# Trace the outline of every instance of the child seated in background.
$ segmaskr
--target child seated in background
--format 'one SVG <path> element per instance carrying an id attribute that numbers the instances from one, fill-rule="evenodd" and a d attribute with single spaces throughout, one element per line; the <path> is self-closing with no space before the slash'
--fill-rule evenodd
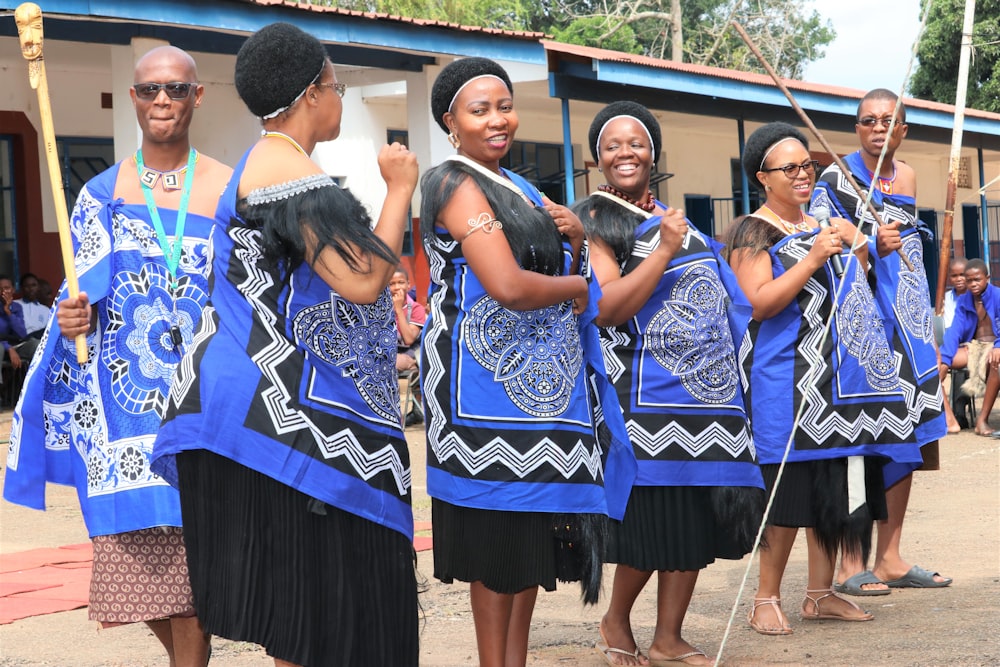
<path id="1" fill-rule="evenodd" d="M 990 284 L 988 266 L 980 259 L 969 259 L 966 265 L 965 276 L 967 292 L 957 297 L 954 318 L 946 331 L 941 350 L 940 374 L 943 379 L 951 369 L 969 367 L 969 387 L 974 395 L 983 395 L 983 403 L 974 426 L 977 435 L 988 436 L 1000 436 L 1000 432 L 994 432 L 987 423 L 1000 386 L 1000 305 L 1000 289 Z M 950 432 L 957 432 L 958 425 L 946 395 L 945 404 Z M 961 345 L 968 342 L 968 346 Z"/>

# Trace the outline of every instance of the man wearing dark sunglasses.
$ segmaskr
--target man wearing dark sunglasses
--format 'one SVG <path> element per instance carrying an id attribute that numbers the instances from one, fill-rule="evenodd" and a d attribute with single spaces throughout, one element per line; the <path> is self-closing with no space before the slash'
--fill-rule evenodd
<path id="1" fill-rule="evenodd" d="M 855 129 L 861 148 L 843 160 L 858 183 L 871 191 L 871 201 L 884 223 L 875 233 L 873 216 L 865 210 L 864 197 L 857 195 L 835 163 L 824 171 L 813 194 L 812 207 L 825 207 L 852 221 L 875 242 L 870 252 L 876 277 L 875 297 L 882 317 L 893 334 L 893 345 L 902 362 L 899 376 L 908 400 L 916 441 L 924 458 L 924 469 L 937 469 L 937 441 L 948 432 L 937 367 L 937 354 L 933 339 L 932 309 L 927 278 L 924 270 L 920 223 L 916 217 L 916 176 L 913 169 L 894 157 L 907 133 L 906 109 L 889 89 L 875 89 L 866 94 L 858 105 Z M 838 592 L 864 596 L 887 595 L 892 588 L 927 588 L 948 586 L 953 580 L 905 561 L 900 552 L 900 537 L 912 482 L 912 468 L 892 463 L 884 467 L 888 520 L 879 523 L 874 566 L 869 572 L 859 557 L 843 556 L 836 586 Z M 911 271 L 900 261 L 899 247 L 916 270 Z"/>
<path id="2" fill-rule="evenodd" d="M 45 480 L 76 485 L 94 552 L 89 616 L 106 626 L 144 621 L 163 644 L 173 666 L 205 667 L 210 645 L 195 614 L 188 577 L 178 492 L 150 471 L 149 458 L 175 370 L 193 342 L 208 297 L 209 238 L 219 197 L 232 173 L 230 168 L 192 149 L 189 139 L 189 125 L 204 96 L 194 60 L 181 49 L 163 45 L 139 58 L 130 95 L 143 136 L 137 152 L 85 183 L 70 217 L 80 288 L 79 298 L 69 300 L 63 287 L 55 318 L 51 318 L 44 351 L 25 381 L 24 396 L 11 437 L 14 464 L 8 467 L 4 490 L 6 499 L 43 510 Z M 76 362 L 72 339 L 81 334 L 86 335 L 91 359 L 82 367 Z M 74 443 L 51 451 L 47 444 Z"/>

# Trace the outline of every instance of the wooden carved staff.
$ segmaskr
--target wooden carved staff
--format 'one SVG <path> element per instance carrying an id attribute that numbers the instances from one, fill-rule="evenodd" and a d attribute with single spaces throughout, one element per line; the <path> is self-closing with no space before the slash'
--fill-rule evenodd
<path id="1" fill-rule="evenodd" d="M 965 113 L 975 13 L 975 0 L 966 0 L 963 19 L 962 37 L 955 106 L 954 121 L 950 153 L 948 177 L 946 185 L 946 199 L 942 231 L 940 239 L 939 274 L 935 297 L 935 313 L 939 316 L 943 314 L 946 282 L 952 246 L 954 210 L 956 204 L 957 176 L 960 163 L 964 118 Z"/>
<path id="2" fill-rule="evenodd" d="M 69 296 L 75 299 L 80 292 L 76 272 L 64 190 L 55 142 L 55 135 L 43 56 L 43 30 L 41 8 L 36 4 L 28 2 L 19 5 L 14 13 L 23 57 L 28 61 L 28 73 L 30 86 L 37 91 L 44 143 L 54 201 L 63 264 Z M 75 340 L 77 359 L 82 365 L 89 359 L 85 335 L 79 334 Z"/>
<path id="3" fill-rule="evenodd" d="M 884 224 L 867 195 L 867 190 L 861 187 L 854 178 L 849 169 L 794 98 L 787 87 L 739 22 L 731 21 L 732 25 L 787 99 L 802 121 L 817 139 L 839 168 L 848 182 L 862 201 L 867 201 L 868 212 L 872 215 L 879 226 Z M 908 257 L 903 253 L 902 248 L 896 248 L 902 262 L 911 273 L 915 270 Z"/>

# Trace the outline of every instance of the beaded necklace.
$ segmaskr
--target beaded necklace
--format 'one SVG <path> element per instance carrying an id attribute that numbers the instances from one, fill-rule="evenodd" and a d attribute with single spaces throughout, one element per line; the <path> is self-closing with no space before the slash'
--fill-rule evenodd
<path id="1" fill-rule="evenodd" d="M 648 190 L 646 195 L 641 202 L 634 200 L 623 192 L 612 186 L 607 184 L 598 185 L 598 190 L 615 196 L 647 212 L 652 212 L 656 206 L 656 201 L 651 190 Z"/>
<path id="2" fill-rule="evenodd" d="M 786 234 L 792 234 L 809 231 L 813 228 L 800 212 L 801 218 L 799 222 L 795 223 L 785 220 L 765 204 L 761 206 L 758 212 L 766 211 L 767 215 L 761 216 L 773 225 L 777 227 Z"/>
<path id="3" fill-rule="evenodd" d="M 897 173 L 895 164 L 893 161 L 893 171 L 891 177 L 885 178 L 880 176 L 877 178 L 879 189 L 883 194 L 889 195 L 893 195 L 893 188 Z"/>

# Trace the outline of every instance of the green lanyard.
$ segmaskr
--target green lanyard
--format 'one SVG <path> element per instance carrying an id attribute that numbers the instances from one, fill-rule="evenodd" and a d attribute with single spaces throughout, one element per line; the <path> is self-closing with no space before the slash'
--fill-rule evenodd
<path id="1" fill-rule="evenodd" d="M 178 267 L 183 244 L 183 237 L 187 211 L 190 197 L 197 154 L 195 149 L 191 148 L 187 165 L 184 184 L 181 196 L 181 200 L 177 213 L 177 219 L 175 229 L 175 240 L 172 245 L 168 240 L 150 187 L 140 180 L 145 169 L 140 148 L 136 154 L 136 162 L 141 185 L 149 214 L 154 226 L 167 267 L 172 279 L 171 289 L 175 291 L 178 285 L 177 281 Z"/>

